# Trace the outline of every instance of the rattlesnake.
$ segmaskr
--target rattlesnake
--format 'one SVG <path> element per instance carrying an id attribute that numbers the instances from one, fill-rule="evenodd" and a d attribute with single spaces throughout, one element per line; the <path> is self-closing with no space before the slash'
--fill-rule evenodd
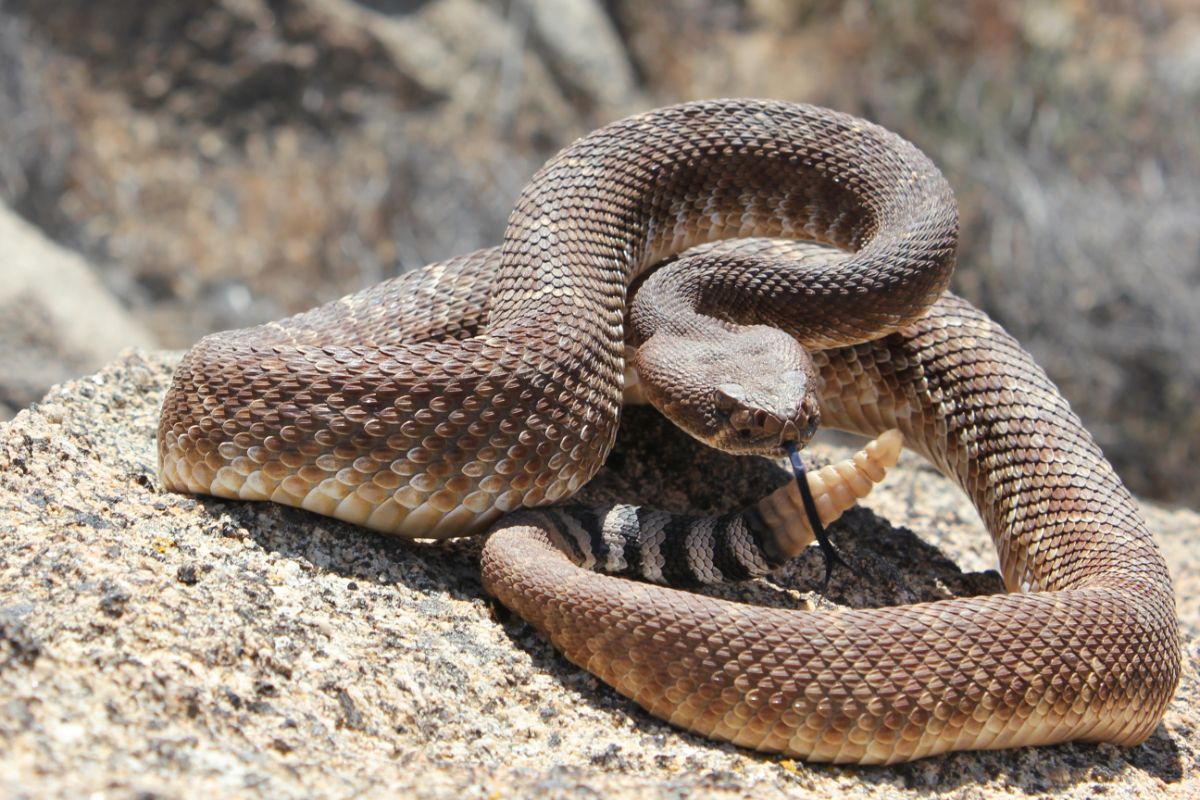
<path id="1" fill-rule="evenodd" d="M 705 735 L 816 760 L 890 762 L 951 750 L 1081 740 L 1135 743 L 1146 738 L 1160 719 L 1179 679 L 1180 661 L 1173 596 L 1166 566 L 1130 495 L 1046 376 L 994 322 L 945 290 L 955 251 L 957 219 L 951 192 L 936 168 L 910 144 L 870 123 L 823 109 L 765 100 L 684 103 L 617 122 L 569 146 L 537 174 L 512 213 L 502 247 L 447 261 L 279 323 L 207 337 L 185 355 L 163 408 L 158 438 L 162 479 L 168 489 L 288 503 L 399 535 L 441 537 L 480 532 L 499 521 L 482 554 L 485 587 L 548 635 L 564 654 L 662 718 Z M 798 392 L 817 387 L 822 423 L 874 435 L 892 427 L 970 495 L 992 534 L 1010 594 L 893 608 L 803 613 L 749 607 L 591 571 L 595 569 L 682 582 L 747 577 L 774 567 L 804 544 L 779 497 L 716 520 L 678 519 L 631 508 L 519 511 L 565 500 L 593 475 L 611 447 L 619 417 L 627 340 L 644 360 L 653 400 L 684 427 L 739 451 L 765 451 L 810 433 L 817 409 Z M 715 390 L 674 385 L 676 355 L 654 358 L 656 332 L 687 337 L 693 310 L 717 315 L 716 327 L 768 361 L 777 354 L 766 324 L 816 349 L 812 363 L 785 370 L 686 346 L 688 359 L 738 375 Z M 628 288 L 647 270 L 704 242 L 748 236 L 813 239 L 850 251 L 843 255 L 771 239 L 711 245 L 658 270 L 627 309 Z"/>

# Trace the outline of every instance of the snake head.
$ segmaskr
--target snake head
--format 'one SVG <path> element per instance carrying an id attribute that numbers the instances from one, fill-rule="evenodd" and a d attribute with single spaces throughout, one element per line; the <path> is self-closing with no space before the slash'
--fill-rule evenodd
<path id="1" fill-rule="evenodd" d="M 788 442 L 803 446 L 815 432 L 820 417 L 815 398 L 808 389 L 810 377 L 804 370 L 791 370 L 778 376 L 777 381 L 768 387 L 748 387 L 740 383 L 724 383 L 714 387 L 712 403 L 724 432 L 722 449 L 737 453 L 748 447 L 756 448 L 761 443 L 768 453 L 776 452 Z"/>
<path id="2" fill-rule="evenodd" d="M 819 422 L 816 372 L 808 353 L 790 336 L 774 328 L 758 326 L 723 326 L 702 332 L 656 333 L 639 348 L 634 364 L 647 399 L 674 423 L 704 443 L 733 454 L 779 454 L 787 441 L 802 447 L 813 436 Z"/>

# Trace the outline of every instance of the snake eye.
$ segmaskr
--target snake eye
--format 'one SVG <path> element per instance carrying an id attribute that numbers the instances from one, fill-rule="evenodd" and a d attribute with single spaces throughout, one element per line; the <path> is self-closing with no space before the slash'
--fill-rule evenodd
<path id="1" fill-rule="evenodd" d="M 745 396 L 743 387 L 734 383 L 727 383 L 716 386 L 713 391 L 715 409 L 724 414 L 729 414 L 742 404 Z"/>

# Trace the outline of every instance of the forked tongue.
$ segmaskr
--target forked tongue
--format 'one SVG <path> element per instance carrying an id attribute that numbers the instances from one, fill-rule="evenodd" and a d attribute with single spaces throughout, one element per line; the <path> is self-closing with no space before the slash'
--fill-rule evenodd
<path id="1" fill-rule="evenodd" d="M 759 503 L 759 511 L 776 532 L 782 549 L 792 555 L 815 539 L 822 551 L 825 559 L 825 586 L 829 582 L 834 565 L 839 564 L 854 572 L 853 568 L 843 559 L 828 537 L 826 527 L 866 495 L 884 478 L 887 469 L 896 464 L 902 447 L 903 435 L 893 428 L 870 442 L 850 459 L 810 472 L 806 469 L 797 447 L 791 442 L 785 444 L 795 478 L 794 482 L 776 491 Z"/>
<path id="2" fill-rule="evenodd" d="M 807 477 L 806 467 L 794 442 L 789 441 L 785 445 L 795 478 L 795 481 L 801 496 L 805 513 L 815 538 L 823 553 L 825 566 L 825 576 L 822 588 L 827 588 L 835 564 L 843 566 L 853 573 L 854 569 L 844 560 L 832 543 L 820 518 Z"/>

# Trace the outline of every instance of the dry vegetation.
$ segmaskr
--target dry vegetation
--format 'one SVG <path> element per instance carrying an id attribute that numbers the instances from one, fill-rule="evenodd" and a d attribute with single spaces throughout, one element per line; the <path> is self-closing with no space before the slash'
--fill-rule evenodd
<path id="1" fill-rule="evenodd" d="M 12 206 L 102 267 L 107 281 L 170 346 L 183 346 L 207 330 L 252 322 L 311 305 L 407 268 L 498 241 L 511 200 L 538 164 L 560 146 L 608 119 L 654 105 L 700 96 L 760 95 L 822 103 L 869 116 L 915 140 L 943 166 L 959 194 L 965 227 L 956 287 L 1006 324 L 1049 369 L 1136 492 L 1200 506 L 1194 455 L 1200 436 L 1200 361 L 1189 349 L 1200 333 L 1200 15 L 1193 2 L 860 2 L 501 0 L 184 0 L 147 4 L 127 0 L 40 2 L 0 1 L 0 193 Z"/>

